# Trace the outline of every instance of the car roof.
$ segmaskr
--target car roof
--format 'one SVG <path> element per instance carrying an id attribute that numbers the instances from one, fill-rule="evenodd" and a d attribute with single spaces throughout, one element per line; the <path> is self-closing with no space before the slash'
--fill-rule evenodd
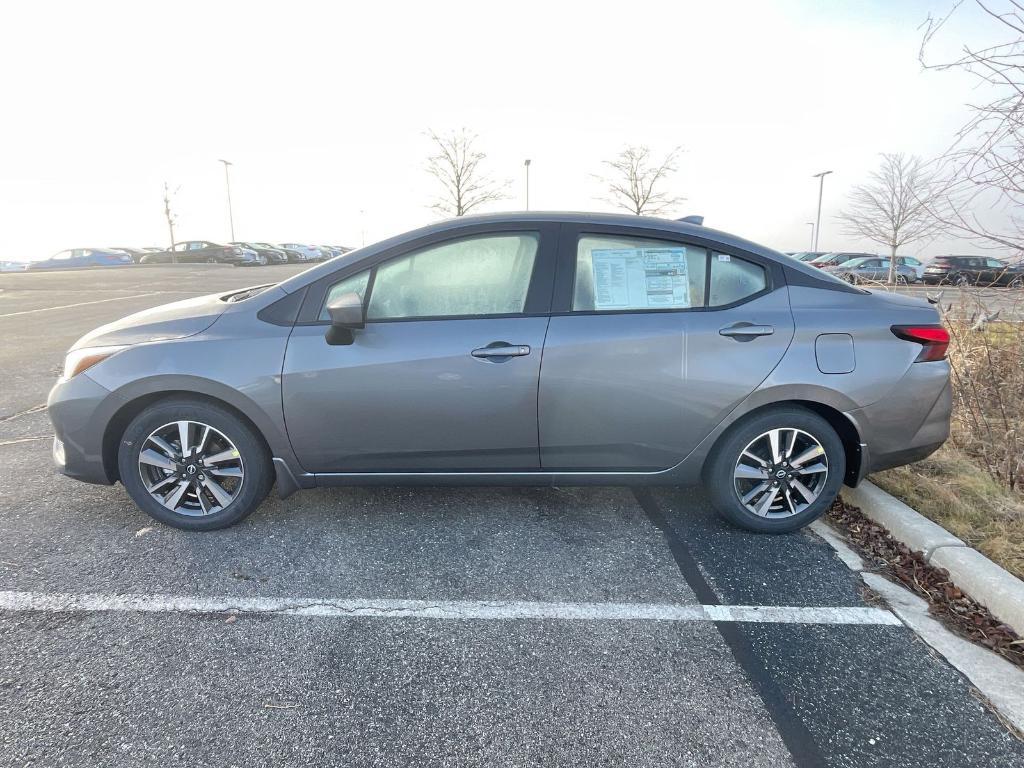
<path id="1" fill-rule="evenodd" d="M 758 255 L 783 264 L 787 269 L 801 273 L 815 283 L 825 282 L 820 270 L 790 257 L 781 252 L 735 235 L 699 224 L 679 220 L 614 213 L 558 211 L 529 211 L 466 215 L 439 221 L 348 252 L 341 256 L 313 267 L 280 283 L 278 287 L 291 292 L 334 272 L 339 266 L 338 259 L 345 259 L 347 263 L 355 263 L 372 257 L 379 253 L 431 235 L 491 225 L 560 223 L 583 225 L 598 225 L 667 232 L 706 241 Z"/>

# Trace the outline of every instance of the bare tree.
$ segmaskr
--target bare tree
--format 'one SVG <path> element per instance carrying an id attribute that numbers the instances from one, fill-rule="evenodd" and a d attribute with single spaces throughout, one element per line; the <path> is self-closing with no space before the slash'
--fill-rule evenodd
<path id="1" fill-rule="evenodd" d="M 946 226 L 935 214 L 941 207 L 942 188 L 936 184 L 933 175 L 926 169 L 920 158 L 898 154 L 883 154 L 880 167 L 871 174 L 869 183 L 854 187 L 849 195 L 847 207 L 838 215 L 847 233 L 888 247 L 891 256 L 888 283 L 892 286 L 896 281 L 896 258 L 898 250 L 908 244 L 935 236 Z"/>
<path id="2" fill-rule="evenodd" d="M 686 198 L 670 194 L 666 189 L 672 176 L 677 170 L 677 157 L 681 150 L 678 146 L 663 157 L 660 161 L 652 157 L 651 150 L 646 146 L 626 146 L 614 160 L 602 161 L 611 170 L 608 176 L 597 176 L 607 187 L 609 194 L 604 200 L 617 207 L 627 210 L 636 215 L 660 215 L 682 202 Z"/>
<path id="3" fill-rule="evenodd" d="M 461 216 L 484 204 L 506 199 L 510 181 L 496 181 L 480 168 L 487 155 L 475 148 L 477 136 L 464 129 L 443 135 L 428 130 L 427 134 L 434 144 L 436 152 L 428 158 L 426 170 L 439 181 L 443 191 L 430 207 L 444 215 Z"/>
<path id="4" fill-rule="evenodd" d="M 170 192 L 168 183 L 164 181 L 164 195 L 163 199 L 164 205 L 164 214 L 168 223 L 170 238 L 170 248 L 172 252 L 176 243 L 174 231 L 174 224 L 177 219 L 177 215 L 173 211 L 171 207 L 171 200 L 178 190 L 176 189 L 174 193 Z M 172 256 L 172 260 L 176 261 L 176 256 Z"/>
<path id="5" fill-rule="evenodd" d="M 958 132 L 951 146 L 938 163 L 937 170 L 946 187 L 949 204 L 945 210 L 937 213 L 956 233 L 993 246 L 1024 250 L 1024 219 L 1018 213 L 1024 204 L 1024 4 L 1015 0 L 954 0 L 946 16 L 927 18 L 919 58 L 924 68 L 939 71 L 957 70 L 969 73 L 978 79 L 982 96 L 978 103 L 969 105 L 970 117 Z M 935 45 L 940 32 L 951 29 L 956 16 L 966 14 L 965 5 L 975 8 L 993 29 L 990 42 L 978 48 L 963 45 L 957 58 L 942 62 L 928 61 L 928 47 Z M 993 223 L 992 211 L 1006 213 L 1002 223 Z"/>

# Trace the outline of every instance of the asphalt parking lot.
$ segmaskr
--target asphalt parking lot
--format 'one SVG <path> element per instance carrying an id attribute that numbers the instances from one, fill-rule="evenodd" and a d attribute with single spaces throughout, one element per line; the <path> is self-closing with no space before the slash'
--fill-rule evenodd
<path id="1" fill-rule="evenodd" d="M 821 538 L 810 532 L 772 538 L 750 534 L 720 523 L 700 490 L 688 489 L 353 488 L 306 491 L 283 502 L 272 496 L 251 518 L 226 531 L 195 535 L 157 525 L 134 508 L 120 487 L 86 486 L 57 475 L 51 468 L 49 424 L 42 406 L 68 345 L 91 328 L 134 311 L 182 298 L 280 279 L 297 267 L 246 269 L 180 266 L 0 276 L 0 765 L 353 765 L 1007 766 L 1024 764 L 1024 749 L 958 673 L 876 602 Z"/>

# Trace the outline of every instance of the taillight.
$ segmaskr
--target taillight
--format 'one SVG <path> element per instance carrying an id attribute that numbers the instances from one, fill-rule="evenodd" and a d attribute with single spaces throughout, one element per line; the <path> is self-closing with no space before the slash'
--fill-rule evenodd
<path id="1" fill-rule="evenodd" d="M 890 328 L 896 337 L 901 339 L 917 343 L 922 345 L 922 349 L 915 362 L 937 361 L 945 359 L 950 339 L 948 331 L 940 325 L 927 325 L 899 326 L 895 325 Z"/>

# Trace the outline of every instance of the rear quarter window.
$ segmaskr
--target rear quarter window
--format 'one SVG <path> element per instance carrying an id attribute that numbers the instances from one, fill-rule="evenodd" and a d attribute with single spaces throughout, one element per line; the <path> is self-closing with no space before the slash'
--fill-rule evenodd
<path id="1" fill-rule="evenodd" d="M 767 289 L 767 275 L 763 267 L 743 259 L 725 254 L 714 254 L 711 260 L 709 307 L 725 306 L 742 301 Z"/>

